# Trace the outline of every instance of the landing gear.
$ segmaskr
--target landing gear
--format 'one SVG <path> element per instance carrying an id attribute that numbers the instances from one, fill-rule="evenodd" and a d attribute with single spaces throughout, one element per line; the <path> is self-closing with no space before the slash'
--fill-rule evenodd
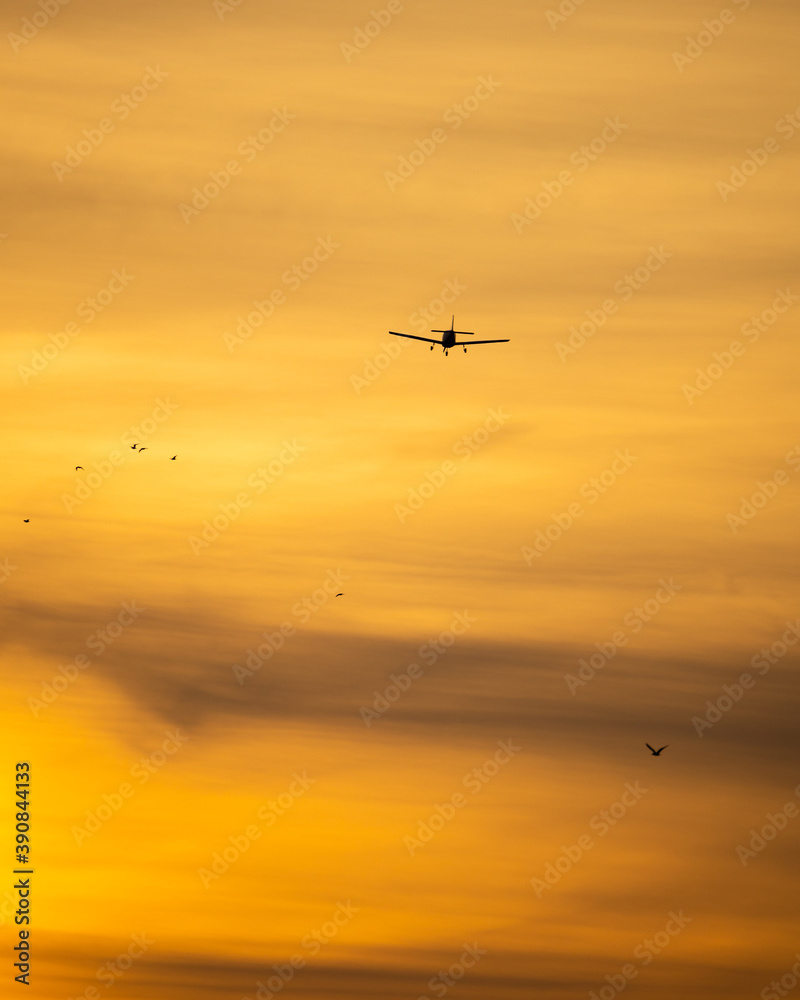
<path id="1" fill-rule="evenodd" d="M 464 353 L 467 353 L 467 350 L 465 346 L 464 351 Z"/>
<path id="2" fill-rule="evenodd" d="M 431 351 L 433 351 L 434 347 L 433 343 L 430 348 Z"/>
<path id="3" fill-rule="evenodd" d="M 446 357 L 448 356 L 448 352 L 446 349 L 445 352 L 444 351 Z"/>

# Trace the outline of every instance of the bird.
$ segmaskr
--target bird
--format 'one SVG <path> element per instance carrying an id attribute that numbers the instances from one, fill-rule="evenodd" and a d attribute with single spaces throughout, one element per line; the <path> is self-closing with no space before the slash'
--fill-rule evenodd
<path id="1" fill-rule="evenodd" d="M 132 450 L 134 450 L 138 447 L 138 443 L 136 443 L 130 446 Z"/>
<path id="2" fill-rule="evenodd" d="M 141 453 L 145 450 L 149 450 L 145 447 L 141 447 L 140 449 L 139 447 L 139 453 Z"/>
<path id="3" fill-rule="evenodd" d="M 178 455 L 173 455 L 170 460 L 176 460 L 177 456 Z"/>
<path id="4" fill-rule="evenodd" d="M 336 597 L 343 596 L 345 595 L 342 593 L 338 593 L 335 595 Z"/>
<path id="5" fill-rule="evenodd" d="M 76 466 L 75 469 L 76 471 L 80 470 L 83 471 L 83 467 L 81 466 Z"/>
<path id="6" fill-rule="evenodd" d="M 666 745 L 657 750 L 656 750 L 648 743 L 645 744 L 651 751 L 652 755 L 657 756 L 661 754 L 663 750 L 667 748 L 668 745 Z"/>
<path id="7" fill-rule="evenodd" d="M 23 519 L 24 523 L 29 523 L 29 521 L 30 519 L 25 518 L 27 519 Z"/>

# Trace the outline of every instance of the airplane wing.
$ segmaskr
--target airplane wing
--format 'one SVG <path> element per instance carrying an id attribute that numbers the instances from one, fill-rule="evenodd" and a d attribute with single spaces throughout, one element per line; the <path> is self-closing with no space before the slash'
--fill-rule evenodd
<path id="1" fill-rule="evenodd" d="M 501 339 L 499 340 L 491 340 L 468 342 L 456 342 L 455 346 L 475 346 L 479 344 L 499 343 L 504 342 L 510 342 L 510 339 Z"/>
<path id="2" fill-rule="evenodd" d="M 389 334 L 414 339 L 440 345 L 441 347 L 441 341 L 439 340 L 400 333 L 392 331 L 389 331 Z"/>

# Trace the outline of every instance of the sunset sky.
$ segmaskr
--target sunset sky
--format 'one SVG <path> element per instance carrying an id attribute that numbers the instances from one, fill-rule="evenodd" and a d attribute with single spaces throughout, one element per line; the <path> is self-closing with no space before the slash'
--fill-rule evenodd
<path id="1" fill-rule="evenodd" d="M 521 2 L 261 0 L 10 0 L 3 9 L 0 69 L 7 94 L 0 249 L 5 267 L 1 380 L 5 426 L 0 577 L 4 650 L 0 734 L 8 783 L 0 811 L 6 873 L 0 899 L 3 974 L 13 994 L 14 763 L 31 761 L 31 997 L 46 1000 L 389 1000 L 566 999 L 733 1000 L 800 993 L 797 850 L 800 827 L 797 672 L 800 659 L 797 195 L 800 137 L 797 43 L 800 13 L 794 0 Z M 511 342 L 449 353 L 388 335 L 449 327 Z"/>

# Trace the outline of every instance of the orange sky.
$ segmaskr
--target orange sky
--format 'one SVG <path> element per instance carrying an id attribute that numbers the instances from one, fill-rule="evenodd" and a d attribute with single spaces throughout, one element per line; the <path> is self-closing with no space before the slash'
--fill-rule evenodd
<path id="1" fill-rule="evenodd" d="M 6 87 L 3 346 L 4 460 L 2 747 L 8 776 L 19 759 L 32 762 L 33 998 L 255 998 L 259 987 L 289 998 L 567 998 L 621 991 L 655 1000 L 753 997 L 791 972 L 798 946 L 795 815 L 745 865 L 736 849 L 797 799 L 796 736 L 797 508 L 800 456 L 795 384 L 798 305 L 795 203 L 800 131 L 796 75 L 797 5 L 776 0 L 631 5 L 620 0 L 481 4 L 393 2 L 390 16 L 353 3 L 118 3 L 9 0 L 0 67 Z M 511 343 L 449 354 L 387 335 L 450 325 Z M 0 937 L 7 956 L 18 931 L 0 892 Z M 1 811 L 11 889 L 12 778 Z"/>

